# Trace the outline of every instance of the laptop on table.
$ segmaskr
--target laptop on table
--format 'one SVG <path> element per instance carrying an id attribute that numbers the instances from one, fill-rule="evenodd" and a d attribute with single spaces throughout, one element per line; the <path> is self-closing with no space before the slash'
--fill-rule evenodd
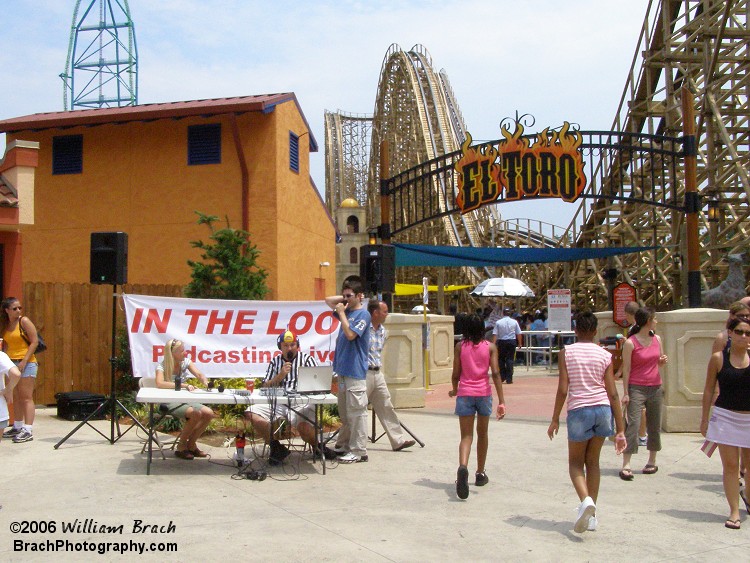
<path id="1" fill-rule="evenodd" d="M 297 392 L 301 394 L 321 394 L 330 393 L 333 374 L 332 366 L 300 366 L 297 371 Z"/>

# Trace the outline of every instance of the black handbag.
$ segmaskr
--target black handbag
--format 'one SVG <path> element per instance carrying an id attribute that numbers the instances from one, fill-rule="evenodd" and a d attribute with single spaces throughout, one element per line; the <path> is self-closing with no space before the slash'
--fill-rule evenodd
<path id="1" fill-rule="evenodd" d="M 37 347 L 34 353 L 41 353 L 43 352 L 48 348 L 42 337 L 39 331 L 37 331 L 37 336 L 38 342 Z M 30 341 L 25 332 L 22 326 L 21 322 L 23 317 L 19 318 L 19 326 L 20 334 L 24 341 L 29 345 Z"/>

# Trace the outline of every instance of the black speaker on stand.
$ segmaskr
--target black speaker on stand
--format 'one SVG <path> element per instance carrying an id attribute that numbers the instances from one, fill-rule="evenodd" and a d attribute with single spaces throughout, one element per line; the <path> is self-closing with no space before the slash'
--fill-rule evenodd
<path id="1" fill-rule="evenodd" d="M 149 432 L 116 397 L 115 369 L 116 341 L 116 319 L 117 285 L 127 284 L 127 256 L 128 238 L 126 232 L 99 232 L 91 234 L 90 267 L 90 284 L 113 284 L 112 302 L 110 376 L 110 395 L 97 409 L 90 414 L 68 434 L 54 446 L 55 450 L 83 426 L 87 425 L 113 444 L 121 438 L 130 430 L 136 426 L 140 427 L 144 432 Z M 106 435 L 88 422 L 103 412 L 109 412 L 111 424 L 110 437 Z M 134 423 L 123 433 L 120 429 L 118 413 L 118 408 L 126 416 L 132 419 Z M 115 438 L 115 427 L 117 434 Z"/>

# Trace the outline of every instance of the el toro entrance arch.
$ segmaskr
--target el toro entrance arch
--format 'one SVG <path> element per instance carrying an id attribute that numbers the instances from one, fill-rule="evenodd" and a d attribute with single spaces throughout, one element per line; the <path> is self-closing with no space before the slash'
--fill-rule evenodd
<path id="1" fill-rule="evenodd" d="M 391 238 L 434 221 L 444 221 L 449 216 L 475 213 L 481 207 L 510 201 L 556 199 L 569 203 L 589 198 L 592 208 L 587 221 L 604 221 L 616 201 L 620 205 L 646 205 L 651 210 L 652 241 L 656 241 L 656 230 L 685 228 L 686 249 L 670 248 L 668 244 L 625 247 L 604 238 L 581 237 L 565 246 L 552 239 L 540 248 L 497 248 L 489 244 L 484 247 L 429 246 L 396 243 L 396 266 L 427 266 L 448 265 L 474 268 L 536 263 L 559 263 L 578 260 L 599 260 L 635 252 L 663 253 L 663 260 L 687 255 L 687 302 L 690 307 L 700 307 L 700 282 L 698 217 L 701 207 L 695 180 L 696 154 L 692 100 L 689 92 L 683 92 L 683 137 L 677 137 L 613 131 L 582 131 L 567 122 L 557 129 L 547 128 L 535 134 L 527 134 L 528 115 L 501 122 L 502 139 L 473 145 L 469 135 L 460 150 L 428 160 L 393 176 L 388 175 L 388 144 L 380 148 L 380 202 L 381 222 L 378 232 L 383 244 L 391 244 Z M 665 225 L 663 219 L 665 209 L 682 218 L 684 225 Z M 605 264 L 603 276 L 614 284 L 618 271 Z M 459 230 L 475 222 L 450 221 L 451 228 Z M 681 183 L 685 190 L 675 189 Z"/>

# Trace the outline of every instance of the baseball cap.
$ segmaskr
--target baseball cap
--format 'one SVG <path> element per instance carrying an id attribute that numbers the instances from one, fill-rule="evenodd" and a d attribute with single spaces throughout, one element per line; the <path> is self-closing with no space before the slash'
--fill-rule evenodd
<path id="1" fill-rule="evenodd" d="M 290 343 L 297 342 L 297 338 L 295 334 L 288 330 L 287 330 L 278 336 L 277 343 L 279 347 L 283 342 Z"/>

